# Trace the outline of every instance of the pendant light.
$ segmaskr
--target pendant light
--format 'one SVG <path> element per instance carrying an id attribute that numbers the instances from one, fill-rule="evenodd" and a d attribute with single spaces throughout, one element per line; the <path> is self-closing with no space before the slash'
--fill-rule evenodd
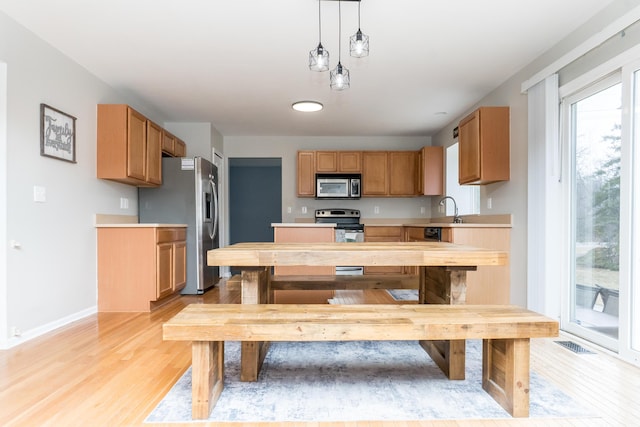
<path id="1" fill-rule="evenodd" d="M 318 12 L 319 20 L 319 43 L 317 47 L 310 51 L 309 56 L 309 66 L 310 70 L 315 71 L 321 72 L 329 70 L 329 52 L 322 46 L 321 39 L 321 0 L 318 0 L 319 14 Z"/>
<path id="2" fill-rule="evenodd" d="M 350 37 L 350 55 L 353 57 L 364 57 L 369 55 L 369 36 L 363 34 L 360 28 L 360 6 L 361 2 L 358 0 L 358 28 L 357 33 Z"/>
<path id="3" fill-rule="evenodd" d="M 340 91 L 348 89 L 350 86 L 350 78 L 348 69 L 342 66 L 341 61 L 341 5 L 341 1 L 339 1 L 339 53 L 338 64 L 334 70 L 330 74 L 330 87 L 334 90 Z"/>

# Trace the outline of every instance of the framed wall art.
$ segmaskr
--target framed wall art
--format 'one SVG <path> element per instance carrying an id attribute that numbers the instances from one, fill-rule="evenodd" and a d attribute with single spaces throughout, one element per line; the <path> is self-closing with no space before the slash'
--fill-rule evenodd
<path id="1" fill-rule="evenodd" d="M 40 104 L 41 120 L 41 155 L 67 161 L 72 163 L 76 163 L 76 118 L 45 104 Z"/>

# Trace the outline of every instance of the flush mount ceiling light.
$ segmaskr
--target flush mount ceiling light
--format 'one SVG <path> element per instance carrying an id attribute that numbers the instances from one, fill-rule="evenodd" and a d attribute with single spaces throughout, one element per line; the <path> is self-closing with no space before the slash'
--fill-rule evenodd
<path id="1" fill-rule="evenodd" d="M 338 40 L 339 46 L 338 50 L 339 52 L 338 63 L 334 70 L 330 71 L 330 87 L 334 90 L 342 91 L 350 88 L 350 74 L 348 69 L 341 64 L 341 1 L 358 2 L 358 30 L 350 39 L 350 56 L 358 58 L 368 56 L 369 52 L 369 36 L 363 34 L 360 28 L 360 6 L 361 0 L 338 0 L 339 35 Z M 321 1 L 335 1 L 337 0 L 318 0 L 319 41 L 318 46 L 309 52 L 309 66 L 310 70 L 320 72 L 329 70 L 329 53 L 322 44 L 321 39 Z"/>
<path id="2" fill-rule="evenodd" d="M 312 112 L 319 111 L 323 109 L 323 105 L 319 102 L 315 101 L 300 101 L 292 104 L 292 108 L 297 111 L 304 112 Z"/>
<path id="3" fill-rule="evenodd" d="M 338 39 L 339 45 L 339 52 L 338 63 L 336 67 L 330 74 L 330 87 L 334 90 L 342 91 L 348 89 L 350 86 L 350 77 L 349 72 L 347 68 L 342 66 L 341 61 L 341 49 L 340 45 L 341 41 L 341 1 L 339 1 L 339 26 L 338 24 L 339 31 L 339 35 Z"/>

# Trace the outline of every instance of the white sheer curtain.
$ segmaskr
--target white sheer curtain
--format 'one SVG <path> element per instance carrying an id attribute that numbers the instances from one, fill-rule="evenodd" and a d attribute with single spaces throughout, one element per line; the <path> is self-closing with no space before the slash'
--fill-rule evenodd
<path id="1" fill-rule="evenodd" d="M 559 133 L 559 109 L 558 78 L 555 73 L 528 90 L 528 225 L 528 281 L 527 286 L 528 308 L 555 318 L 560 318 L 562 288 L 561 283 L 564 274 L 562 265 L 563 247 L 566 243 L 564 236 L 564 206 L 562 194 L 562 154 Z"/>

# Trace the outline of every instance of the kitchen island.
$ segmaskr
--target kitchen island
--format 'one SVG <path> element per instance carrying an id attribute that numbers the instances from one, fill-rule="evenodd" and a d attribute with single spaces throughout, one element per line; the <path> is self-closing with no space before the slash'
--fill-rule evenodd
<path id="1" fill-rule="evenodd" d="M 368 266 L 416 266 L 419 272 L 419 304 L 464 304 L 466 297 L 466 272 L 475 270 L 479 266 L 500 266 L 508 264 L 508 254 L 504 251 L 492 250 L 441 242 L 386 242 L 332 243 L 261 243 L 238 243 L 230 246 L 209 251 L 207 261 L 209 265 L 240 267 L 242 271 L 241 290 L 242 304 L 267 304 L 272 302 L 272 292 L 270 288 L 271 268 L 281 266 L 333 266 L 346 264 Z M 425 341 L 420 343 L 450 379 L 464 379 L 464 362 L 460 363 L 460 359 L 450 356 L 465 353 L 465 340 L 450 341 Z M 242 359 L 243 371 L 258 372 L 268 349 L 268 342 L 242 342 Z"/>

